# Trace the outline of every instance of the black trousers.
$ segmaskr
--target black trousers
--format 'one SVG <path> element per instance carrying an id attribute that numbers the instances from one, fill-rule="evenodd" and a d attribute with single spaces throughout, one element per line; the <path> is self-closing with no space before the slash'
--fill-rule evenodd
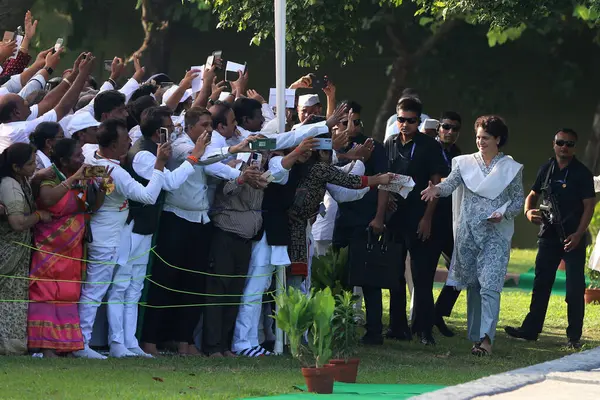
<path id="1" fill-rule="evenodd" d="M 209 354 L 230 350 L 232 337 L 239 308 L 239 304 L 245 285 L 246 277 L 230 277 L 206 276 L 206 293 L 214 295 L 229 295 L 227 296 L 207 296 L 207 305 L 204 311 L 203 338 L 203 350 Z M 210 254 L 209 273 L 220 275 L 247 275 L 252 251 L 252 241 L 241 237 L 235 234 L 215 228 Z"/>
<path id="2" fill-rule="evenodd" d="M 440 231 L 440 233 L 436 235 L 435 230 L 433 241 L 436 242 L 435 251 L 433 257 L 439 260 L 439 255 L 443 255 L 446 260 L 446 267 L 449 269 L 452 257 L 454 245 L 452 226 L 451 225 Z M 436 318 L 446 317 L 450 316 L 454 306 L 461 292 L 450 286 L 444 285 L 439 295 L 435 304 L 435 312 Z"/>
<path id="3" fill-rule="evenodd" d="M 565 252 L 562 244 L 559 240 L 542 239 L 538 240 L 538 251 L 536 259 L 534 284 L 529 312 L 522 325 L 522 330 L 535 335 L 539 334 L 542 330 L 556 273 L 561 260 L 565 260 L 566 274 L 566 295 L 568 322 L 568 327 L 566 331 L 568 338 L 572 340 L 580 340 L 582 333 L 585 305 L 584 301 L 585 283 L 584 269 L 586 260 L 586 244 L 583 239 L 577 248 L 569 252 Z"/>
<path id="4" fill-rule="evenodd" d="M 204 293 L 204 275 L 171 267 L 168 264 L 189 270 L 205 272 L 207 270 L 212 228 L 210 224 L 194 223 L 181 218 L 170 212 L 162 212 L 155 251 L 163 260 L 155 258 L 151 273 L 151 279 L 161 286 L 150 283 L 147 301 L 147 305 L 165 308 L 147 307 L 145 311 L 142 335 L 143 342 L 156 344 L 171 341 L 193 343 L 193 332 L 200 318 L 202 307 L 188 305 L 205 303 L 203 297 L 198 295 L 180 293 L 175 291 L 198 293 Z"/>
<path id="5" fill-rule="evenodd" d="M 433 283 L 440 252 L 431 250 L 437 246 L 433 239 L 422 241 L 417 237 L 416 229 L 395 232 L 396 239 L 402 241 L 405 245 L 399 268 L 404 272 L 407 250 L 411 254 L 411 269 L 413 281 L 415 301 L 415 318 L 411 329 L 415 332 L 431 333 L 435 318 L 435 312 L 433 296 Z M 401 332 L 408 331 L 408 325 L 406 311 L 406 283 L 402 273 L 400 289 L 390 291 L 390 327 L 393 332 Z"/>

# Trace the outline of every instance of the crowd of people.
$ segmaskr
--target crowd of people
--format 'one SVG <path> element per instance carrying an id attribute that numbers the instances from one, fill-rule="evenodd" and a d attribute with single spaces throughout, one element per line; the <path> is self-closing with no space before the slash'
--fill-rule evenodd
<path id="1" fill-rule="evenodd" d="M 15 42 L 0 43 L 0 181 L 0 355 L 40 353 L 45 357 L 68 355 L 101 360 L 107 357 L 90 348 L 100 305 L 106 302 L 108 329 L 105 339 L 111 357 L 156 357 L 166 343 L 176 343 L 178 354 L 224 357 L 272 355 L 268 343 L 274 341 L 269 298 L 275 271 L 285 269 L 286 285 L 309 290 L 312 256 L 359 245 L 365 231 L 390 232 L 404 252 L 396 267 L 411 270 L 414 312 L 409 321 L 406 312 L 406 280 L 390 293 L 390 327 L 383 335 L 381 287 L 355 288 L 366 304 L 364 345 L 383 345 L 383 338 L 410 341 L 415 334 L 423 345 L 435 345 L 434 326 L 445 336 L 455 335 L 442 318 L 449 316 L 462 288 L 468 291 L 468 335 L 474 355 L 490 355 L 495 335 L 515 220 L 524 208 L 529 221 L 542 225 L 531 310 L 521 328 L 505 328 L 509 335 L 535 341 L 542 329 L 554 275 L 562 258 L 567 263 L 568 338 L 571 345 L 579 348 L 583 321 L 583 296 L 586 231 L 594 209 L 594 176 L 574 156 L 578 135 L 570 129 L 560 129 L 553 138 L 555 157 L 542 168 L 526 202 L 522 182 L 522 165 L 500 151 L 508 140 L 508 127 L 499 116 L 482 116 L 474 123 L 478 153 L 463 155 L 456 144 L 463 118 L 455 111 L 444 111 L 438 121 L 425 115 L 417 92 L 405 89 L 388 124 L 383 145 L 365 135 L 360 104 L 354 101 L 337 101 L 335 84 L 328 82 L 323 90 L 328 102 L 323 108 L 312 74 L 300 78 L 289 87 L 306 91 L 287 110 L 274 110 L 260 94 L 250 88 L 247 67 L 232 82 L 218 81 L 223 60 L 215 59 L 213 66 L 190 70 L 177 85 L 164 73 L 147 78 L 138 56 L 134 57 L 134 75 L 120 86 L 126 64 L 119 57 L 112 60 L 109 79 L 99 87 L 91 73 L 96 62 L 93 53 L 81 53 L 71 68 L 52 79 L 65 48 L 59 47 L 40 52 L 32 64 L 28 46 L 38 25 L 29 12 L 24 21 L 24 39 L 17 50 Z M 435 270 L 442 254 L 450 267 L 449 280 L 435 303 L 433 293 Z M 405 197 L 379 188 L 399 175 L 411 177 L 415 187 Z M 551 187 L 554 214 L 536 204 L 545 197 Z M 286 112 L 286 132 L 279 132 L 275 112 Z M 561 213 L 560 222 L 547 217 Z"/>

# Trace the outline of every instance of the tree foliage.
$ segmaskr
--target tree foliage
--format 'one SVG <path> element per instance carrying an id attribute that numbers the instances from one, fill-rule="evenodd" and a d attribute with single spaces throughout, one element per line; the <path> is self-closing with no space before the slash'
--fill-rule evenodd
<path id="1" fill-rule="evenodd" d="M 578 23 L 582 22 L 590 28 L 596 28 L 600 22 L 600 0 L 532 0 L 525 1 L 521 0 L 419 0 L 423 14 L 442 15 L 446 18 L 462 17 L 469 23 L 489 26 L 488 37 L 489 45 L 503 44 L 509 40 L 517 40 L 527 28 L 535 29 L 543 33 L 564 29 L 565 27 L 574 28 L 573 20 Z"/>

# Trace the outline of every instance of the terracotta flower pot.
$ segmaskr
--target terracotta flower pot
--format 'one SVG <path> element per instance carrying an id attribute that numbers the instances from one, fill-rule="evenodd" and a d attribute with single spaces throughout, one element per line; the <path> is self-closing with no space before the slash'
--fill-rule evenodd
<path id="1" fill-rule="evenodd" d="M 593 289 L 587 288 L 585 291 L 585 303 L 588 304 L 595 303 L 599 303 L 600 301 L 600 289 Z"/>
<path id="2" fill-rule="evenodd" d="M 336 381 L 348 383 L 355 383 L 357 378 L 358 366 L 360 361 L 357 357 L 346 361 L 342 359 L 336 359 L 330 360 L 330 364 L 334 365 L 334 377 Z"/>
<path id="3" fill-rule="evenodd" d="M 302 368 L 302 373 L 308 388 L 308 392 L 324 394 L 331 394 L 333 391 L 334 378 L 332 372 L 333 368 L 327 367 L 321 368 Z"/>

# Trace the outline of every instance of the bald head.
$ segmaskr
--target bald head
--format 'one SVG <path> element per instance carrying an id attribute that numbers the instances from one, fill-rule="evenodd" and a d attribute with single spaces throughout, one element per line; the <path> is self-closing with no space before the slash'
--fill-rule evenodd
<path id="1" fill-rule="evenodd" d="M 13 93 L 0 96 L 0 123 L 6 123 L 20 121 L 25 121 L 29 116 L 31 112 L 27 106 L 25 100 L 18 95 Z"/>

